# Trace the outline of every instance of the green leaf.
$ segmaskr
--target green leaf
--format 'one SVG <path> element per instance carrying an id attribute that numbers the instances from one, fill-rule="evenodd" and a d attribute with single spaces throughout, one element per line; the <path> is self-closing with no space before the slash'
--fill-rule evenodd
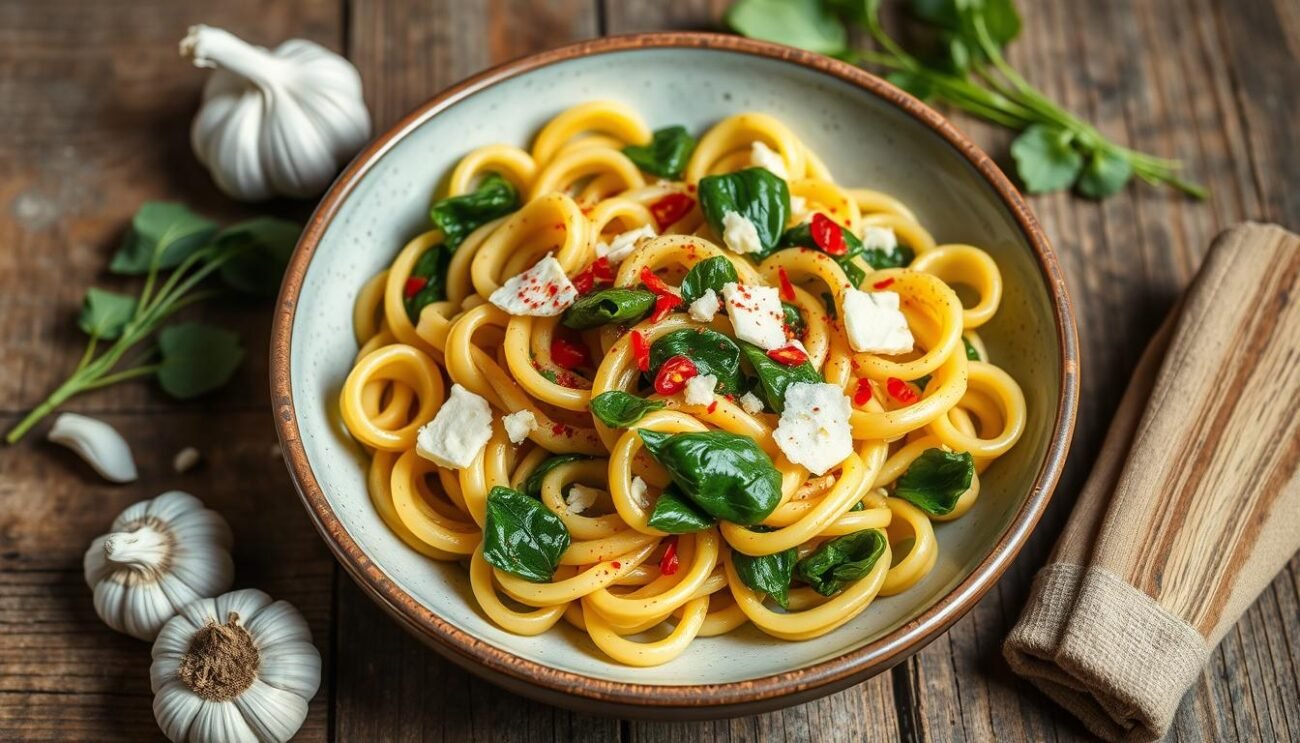
<path id="1" fill-rule="evenodd" d="M 121 246 L 110 262 L 109 270 L 115 274 L 140 275 L 148 273 L 157 256 L 157 268 L 162 269 L 173 268 L 190 255 L 206 246 L 218 227 L 215 223 L 192 212 L 181 204 L 169 202 L 146 202 L 137 211 Z"/>
<path id="2" fill-rule="evenodd" d="M 688 304 L 694 302 L 711 289 L 720 297 L 726 283 L 739 283 L 739 278 L 733 264 L 725 256 L 714 256 L 697 263 L 689 270 L 683 279 L 680 287 L 683 301 Z"/>
<path id="3" fill-rule="evenodd" d="M 546 475 L 557 467 L 571 462 L 582 461 L 588 458 L 582 455 L 572 454 L 563 454 L 550 457 L 542 462 L 528 475 L 523 484 L 523 492 L 527 495 L 534 498 L 540 498 L 543 481 Z"/>
<path id="4" fill-rule="evenodd" d="M 482 225 L 519 209 L 520 201 L 518 192 L 510 182 L 497 173 L 488 173 L 472 192 L 440 200 L 431 207 L 430 216 L 434 224 L 443 231 L 446 244 L 449 250 L 454 251 L 469 234 Z"/>
<path id="5" fill-rule="evenodd" d="M 1132 166 L 1129 160 L 1123 156 L 1103 149 L 1098 149 L 1093 153 L 1076 184 L 1078 191 L 1084 196 L 1094 199 L 1103 199 L 1121 190 L 1133 176 Z"/>
<path id="6" fill-rule="evenodd" d="M 761 523 L 780 504 L 782 479 L 769 456 L 749 437 L 718 430 L 675 434 L 639 429 L 638 433 L 650 454 L 669 472 L 673 480 L 686 496 L 704 511 L 717 518 L 744 525 Z"/>
<path id="7" fill-rule="evenodd" d="M 846 249 L 845 255 L 831 256 L 845 273 L 850 283 L 857 287 L 861 286 L 867 275 L 853 260 L 860 257 L 874 269 L 879 269 L 908 266 L 915 257 L 914 250 L 904 245 L 897 245 L 890 249 L 866 248 L 860 239 L 851 231 L 836 223 L 844 238 Z M 810 224 L 804 223 L 788 229 L 782 236 L 780 243 L 782 248 L 799 247 L 821 251 L 812 236 Z"/>
<path id="8" fill-rule="evenodd" d="M 821 0 L 741 0 L 730 7 L 725 17 L 726 22 L 735 32 L 749 37 L 788 45 L 827 55 L 840 54 L 847 50 L 847 33 L 842 23 L 825 8 Z"/>
<path id="9" fill-rule="evenodd" d="M 717 522 L 714 518 L 700 509 L 680 492 L 675 485 L 669 485 L 660 495 L 647 522 L 650 527 L 672 534 L 678 534 L 696 532 L 708 528 Z"/>
<path id="10" fill-rule="evenodd" d="M 194 322 L 186 322 L 165 327 L 158 333 L 158 344 L 162 355 L 157 375 L 163 390 L 175 398 L 184 399 L 195 397 L 220 387 L 230 379 L 242 360 L 244 353 L 237 334 L 216 327 Z"/>
<path id="11" fill-rule="evenodd" d="M 300 226 L 290 221 L 269 217 L 259 217 L 234 224 L 218 233 L 213 241 L 220 251 L 230 251 L 235 254 L 221 266 L 220 275 L 223 282 L 240 292 L 265 297 L 274 297 L 278 294 L 283 274 L 301 231 Z"/>
<path id="12" fill-rule="evenodd" d="M 698 186 L 701 208 L 715 235 L 724 235 L 723 220 L 726 213 L 735 212 L 754 223 L 763 251 L 754 257 L 760 259 L 776 248 L 790 214 L 790 201 L 788 187 L 785 181 L 764 168 L 755 167 L 721 175 L 707 176 L 701 179 Z"/>
<path id="13" fill-rule="evenodd" d="M 975 469 L 972 455 L 968 452 L 955 453 L 932 447 L 924 451 L 898 480 L 895 489 L 894 496 L 905 500 L 932 516 L 942 516 L 951 512 L 959 499 L 971 486 Z"/>
<path id="14" fill-rule="evenodd" d="M 886 77 L 887 81 L 906 92 L 923 101 L 930 99 L 934 94 L 934 89 L 931 82 L 924 73 L 900 70 L 889 73 Z"/>
<path id="15" fill-rule="evenodd" d="M 976 361 L 980 361 L 982 360 L 978 351 L 964 335 L 962 339 L 964 345 L 966 357 L 969 360 Z"/>
<path id="16" fill-rule="evenodd" d="M 659 338 L 651 345 L 649 374 L 652 379 L 662 364 L 668 359 L 682 354 L 693 362 L 701 376 L 712 374 L 718 378 L 717 390 L 721 395 L 739 391 L 741 385 L 740 360 L 740 350 L 731 338 L 707 328 L 697 329 L 688 328 L 671 332 Z"/>
<path id="17" fill-rule="evenodd" d="M 609 390 L 591 399 L 589 406 L 594 416 L 607 426 L 614 428 L 626 428 L 633 425 L 648 413 L 665 407 L 664 402 L 644 399 L 620 390 Z"/>
<path id="18" fill-rule="evenodd" d="M 625 323 L 630 324 L 638 321 L 653 309 L 657 296 L 647 291 L 628 288 L 609 288 L 592 293 L 580 298 L 566 310 L 562 319 L 562 324 L 572 329 L 586 329 L 614 323 Z"/>
<path id="19" fill-rule="evenodd" d="M 1012 0 L 911 0 L 911 12 L 919 19 L 943 29 L 960 35 L 973 48 L 977 48 L 974 26 L 974 21 L 977 17 L 982 20 L 993 42 L 1000 47 L 1006 45 L 1020 33 L 1021 20 Z"/>
<path id="20" fill-rule="evenodd" d="M 827 313 L 831 320 L 838 320 L 838 309 L 833 295 L 829 292 L 822 292 L 821 297 L 826 308 Z"/>
<path id="21" fill-rule="evenodd" d="M 89 335 L 105 340 L 112 340 L 119 337 L 123 329 L 133 316 L 137 305 L 137 299 L 131 296 L 91 287 L 84 297 L 82 311 L 78 321 L 78 326 Z"/>
<path id="22" fill-rule="evenodd" d="M 1083 165 L 1083 156 L 1072 147 L 1072 133 L 1062 129 L 1042 124 L 1032 124 L 1011 143 L 1011 153 L 1016 163 L 1018 174 L 1027 191 L 1032 194 L 1045 193 L 1069 188 L 1078 177 Z"/>
<path id="23" fill-rule="evenodd" d="M 915 253 L 912 248 L 901 244 L 889 249 L 877 248 L 864 248 L 861 257 L 875 270 L 881 270 L 887 268 L 906 267 L 915 259 Z"/>
<path id="24" fill-rule="evenodd" d="M 876 529 L 867 529 L 838 537 L 824 542 L 812 553 L 796 564 L 794 575 L 824 596 L 831 596 L 854 582 L 867 576 L 883 554 L 887 543 L 883 533 Z"/>
<path id="25" fill-rule="evenodd" d="M 769 408 L 778 413 L 783 412 L 786 389 L 795 382 L 820 383 L 825 380 L 809 361 L 793 367 L 782 364 L 769 358 L 764 350 L 746 342 L 741 342 L 740 346 L 745 358 L 753 368 L 759 380 L 759 391 Z"/>
<path id="26" fill-rule="evenodd" d="M 405 309 L 412 323 L 418 323 L 421 312 L 428 305 L 446 298 L 446 284 L 451 255 L 451 251 L 443 244 L 438 244 L 427 249 L 417 260 L 410 274 L 411 278 L 425 279 L 426 283 L 413 295 L 403 299 Z"/>
<path id="27" fill-rule="evenodd" d="M 797 305 L 783 301 L 782 303 L 784 324 L 789 327 L 791 331 L 796 338 L 803 339 L 806 333 L 806 324 L 800 311 Z"/>
<path id="28" fill-rule="evenodd" d="M 513 489 L 497 486 L 488 493 L 483 538 L 483 556 L 487 563 L 505 572 L 535 583 L 543 583 L 551 580 L 563 554 L 570 544 L 570 536 L 562 520 L 544 506 L 541 502 Z"/>
<path id="29" fill-rule="evenodd" d="M 768 595 L 783 609 L 788 608 L 788 594 L 798 553 L 794 547 L 774 554 L 761 556 L 750 556 L 736 551 L 732 551 L 732 562 L 737 574 L 745 585 L 754 590 Z"/>
<path id="30" fill-rule="evenodd" d="M 647 145 L 631 145 L 624 148 L 623 153 L 644 172 L 670 179 L 679 180 L 696 145 L 696 141 L 687 131 L 685 127 L 679 125 L 664 128 L 654 131 L 651 143 Z"/>
<path id="31" fill-rule="evenodd" d="M 971 2 L 972 6 L 981 6 L 983 20 L 992 40 L 1000 46 L 1004 46 L 1017 37 L 1020 32 L 1022 25 L 1021 19 L 1013 0 L 980 0 L 976 2 Z"/>

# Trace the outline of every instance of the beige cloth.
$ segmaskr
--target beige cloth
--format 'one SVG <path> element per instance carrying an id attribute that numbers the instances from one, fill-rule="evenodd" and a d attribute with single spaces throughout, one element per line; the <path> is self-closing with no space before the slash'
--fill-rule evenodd
<path id="1" fill-rule="evenodd" d="M 1048 563 L 1035 578 L 1026 607 L 1003 647 L 1010 666 L 1079 718 L 1093 733 L 1110 740 L 1152 740 L 1165 734 L 1182 699 L 1199 676 L 1212 648 L 1300 547 L 1300 345 L 1300 238 L 1275 226 L 1242 225 L 1218 237 L 1183 301 L 1148 347 L 1115 416 L 1098 460 Z"/>

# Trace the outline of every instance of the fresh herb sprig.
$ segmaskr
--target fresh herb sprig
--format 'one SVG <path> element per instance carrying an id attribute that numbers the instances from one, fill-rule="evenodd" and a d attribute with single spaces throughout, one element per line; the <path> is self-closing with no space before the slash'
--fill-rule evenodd
<path id="1" fill-rule="evenodd" d="M 1085 197 L 1101 199 L 1120 191 L 1134 176 L 1154 185 L 1167 185 L 1198 199 L 1206 196 L 1204 188 L 1180 177 L 1180 162 L 1156 157 L 1117 145 L 1085 121 L 1048 99 L 1007 62 L 1002 51 L 1020 32 L 1021 19 L 1012 0 L 906 0 L 910 15 L 934 37 L 936 51 L 923 57 L 909 52 L 885 31 L 879 16 L 883 0 L 738 0 L 727 12 L 728 25 L 743 35 L 790 45 L 864 64 L 886 72 L 889 81 L 922 99 L 936 100 L 1021 133 L 1010 146 L 1020 180 L 1029 193 L 1044 193 L 1072 188 Z M 863 26 L 874 43 L 869 49 L 850 49 L 845 21 Z"/>
<path id="2" fill-rule="evenodd" d="M 165 323 L 183 309 L 226 293 L 211 278 L 238 292 L 266 296 L 277 291 L 280 276 L 299 234 L 298 226 L 280 219 L 257 218 L 223 228 L 177 204 L 151 201 L 138 209 L 123 244 L 109 264 L 113 274 L 145 277 L 137 296 L 93 288 L 86 293 L 78 325 L 90 337 L 80 360 L 68 378 L 5 435 L 11 445 L 64 402 L 78 394 L 143 377 L 155 376 L 165 393 L 180 399 L 195 397 L 225 384 L 244 358 L 237 334 L 198 322 Z"/>

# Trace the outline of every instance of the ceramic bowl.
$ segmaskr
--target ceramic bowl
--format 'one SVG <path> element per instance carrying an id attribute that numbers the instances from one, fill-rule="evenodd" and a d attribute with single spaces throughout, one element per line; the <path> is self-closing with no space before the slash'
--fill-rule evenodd
<path id="1" fill-rule="evenodd" d="M 706 718 L 755 712 L 798 703 L 850 686 L 901 661 L 941 633 L 973 606 L 1004 571 L 1039 519 L 1061 470 L 1073 427 L 1077 393 L 1077 341 L 1065 285 L 1051 247 L 1016 190 L 991 160 L 930 108 L 856 67 L 798 50 L 717 34 L 666 33 L 594 40 L 518 60 L 482 73 L 434 97 L 364 149 L 324 197 L 303 235 L 285 277 L 273 334 L 272 393 L 281 443 L 296 487 L 326 541 L 356 582 L 395 618 L 451 660 L 511 690 L 552 703 L 601 712 L 644 717 Z M 825 160 L 840 183 L 883 189 L 908 203 L 938 240 L 975 243 L 993 255 L 1006 280 L 999 316 L 981 332 L 992 357 L 1023 385 L 1030 417 L 1019 445 L 984 474 L 982 496 L 968 516 L 936 528 L 942 552 L 930 576 L 901 595 L 876 600 L 864 614 L 829 635 L 803 642 L 779 642 L 748 626 L 724 637 L 697 640 L 681 658 L 648 670 L 614 664 L 563 622 L 542 637 L 519 637 L 496 627 L 476 608 L 464 566 L 429 561 L 404 546 L 383 524 L 366 496 L 366 456 L 342 429 L 336 400 L 357 348 L 352 331 L 352 305 L 362 283 L 386 266 L 409 237 L 428 228 L 427 208 L 435 189 L 461 156 L 477 146 L 504 141 L 525 146 L 546 121 L 569 106 L 595 99 L 617 99 L 635 108 L 653 128 L 680 123 L 697 133 L 728 115 L 752 109 L 777 115 Z"/>

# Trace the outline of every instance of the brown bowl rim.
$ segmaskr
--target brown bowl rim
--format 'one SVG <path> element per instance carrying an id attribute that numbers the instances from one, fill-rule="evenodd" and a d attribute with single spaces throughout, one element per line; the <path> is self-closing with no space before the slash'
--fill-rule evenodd
<path id="1" fill-rule="evenodd" d="M 522 693 L 534 692 L 548 701 L 635 715 L 694 708 L 697 717 L 721 716 L 731 709 L 749 712 L 783 706 L 782 699 L 805 701 L 864 680 L 902 661 L 940 635 L 974 606 L 1006 570 L 1042 515 L 1062 471 L 1074 428 L 1079 385 L 1079 351 L 1073 311 L 1058 261 L 1042 229 L 1016 189 L 991 158 L 930 107 L 862 69 L 828 57 L 785 46 L 735 36 L 701 32 L 655 32 L 591 39 L 524 57 L 488 69 L 446 89 L 413 111 L 362 150 L 326 193 L 307 224 L 286 271 L 272 328 L 270 378 L 277 430 L 291 479 L 327 544 L 360 586 L 405 626 L 453 661 Z M 291 335 L 298 298 L 314 251 L 330 222 L 355 186 L 392 145 L 429 119 L 464 98 L 517 75 L 579 57 L 646 48 L 704 48 L 751 55 L 796 64 L 854 85 L 899 109 L 940 136 L 969 161 L 998 194 L 1033 249 L 1053 304 L 1054 317 L 1061 343 L 1061 393 L 1046 458 L 1023 505 L 990 552 L 964 580 L 921 614 L 861 648 L 810 666 L 741 682 L 676 686 L 617 682 L 548 667 L 476 638 L 445 621 L 394 584 L 365 555 L 332 511 L 309 465 L 296 421 L 290 377 Z"/>

